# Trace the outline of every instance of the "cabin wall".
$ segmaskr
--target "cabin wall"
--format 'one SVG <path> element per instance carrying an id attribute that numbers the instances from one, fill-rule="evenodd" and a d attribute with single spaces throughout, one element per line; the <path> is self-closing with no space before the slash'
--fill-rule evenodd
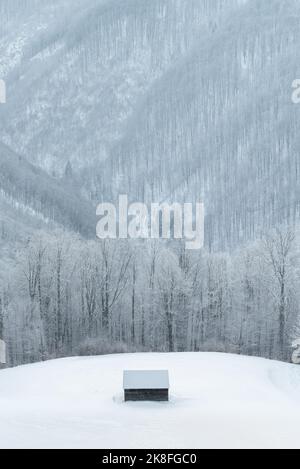
<path id="1" fill-rule="evenodd" d="M 145 389 L 147 390 L 140 389 L 136 389 L 134 390 L 125 390 L 124 395 L 125 393 L 125 402 L 130 401 L 168 401 L 169 399 L 169 390 L 167 389 Z"/>

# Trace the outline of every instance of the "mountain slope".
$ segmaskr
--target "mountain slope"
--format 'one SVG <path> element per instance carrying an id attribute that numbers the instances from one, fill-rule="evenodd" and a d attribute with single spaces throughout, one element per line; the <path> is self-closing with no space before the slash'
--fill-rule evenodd
<path id="1" fill-rule="evenodd" d="M 209 244 L 224 249 L 256 237 L 276 224 L 285 222 L 291 225 L 299 221 L 300 208 L 299 177 L 299 138 L 298 125 L 300 108 L 291 102 L 291 83 L 297 75 L 299 60 L 299 4 L 294 2 L 271 1 L 267 4 L 253 0 L 244 5 L 207 37 L 153 87 L 131 121 L 124 138 L 112 151 L 110 165 L 106 165 L 108 174 L 119 172 L 118 182 L 111 193 L 112 198 L 119 192 L 129 193 L 133 199 L 204 201 L 207 215 L 206 226 L 206 239 Z"/>
<path id="2" fill-rule="evenodd" d="M 223 13 L 223 0 L 207 2 L 172 0 L 154 0 L 150 2 L 143 0 L 102 0 L 75 1 L 57 0 L 50 6 L 43 0 L 30 8 L 30 1 L 20 12 L 0 39 L 0 75 L 7 79 L 9 96 L 0 137 L 17 152 L 29 156 L 32 161 L 48 169 L 60 170 L 68 160 L 80 167 L 88 166 L 92 163 L 106 158 L 111 145 L 123 134 L 125 124 L 139 100 L 151 85 L 165 70 L 188 50 L 202 30 L 214 27 Z M 12 44 L 11 27 L 19 31 L 19 37 Z M 9 6 L 8 18 L 13 14 L 13 4 L 18 0 L 13 0 Z M 22 127 L 22 138 L 17 130 Z"/>
<path id="3" fill-rule="evenodd" d="M 291 103 L 291 83 L 298 76 L 300 59 L 298 22 L 300 8 L 298 0 L 199 0 L 75 0 L 35 1 L 3 0 L 0 9 L 5 22 L 0 29 L 0 75 L 7 80 L 8 104 L 0 108 L 0 139 L 31 162 L 56 175 L 62 175 L 66 163 L 70 161 L 81 182 L 80 187 L 87 196 L 95 200 L 115 200 L 120 193 L 128 193 L 130 200 L 163 201 L 204 201 L 206 208 L 206 244 L 213 249 L 229 249 L 255 238 L 276 225 L 285 223 L 291 226 L 299 223 L 300 204 L 299 181 L 300 170 L 298 125 L 300 108 Z"/>
<path id="4" fill-rule="evenodd" d="M 0 204 L 1 208 L 0 217 L 2 232 L 1 239 L 8 240 L 21 239 L 34 229 L 61 227 L 80 233 L 84 236 L 93 236 L 95 223 L 93 205 L 82 199 L 76 191 L 76 187 L 64 180 L 58 180 L 51 177 L 42 170 L 30 164 L 22 157 L 15 153 L 6 146 L 0 143 Z"/>
<path id="5" fill-rule="evenodd" d="M 218 354 L 195 354 L 150 354 L 124 355 L 66 359 L 0 371 L 0 447 L 5 448 L 211 448 L 296 448 L 300 446 L 298 432 L 300 413 L 299 395 L 300 385 L 300 367 L 260 359 Z M 124 403 L 122 397 L 122 373 L 124 369 L 163 369 L 169 369 L 171 385 L 171 399 L 169 403 Z"/>

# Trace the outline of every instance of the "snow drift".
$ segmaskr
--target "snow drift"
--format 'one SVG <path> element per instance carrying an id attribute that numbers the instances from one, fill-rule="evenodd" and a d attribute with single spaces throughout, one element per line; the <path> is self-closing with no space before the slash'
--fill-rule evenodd
<path id="1" fill-rule="evenodd" d="M 300 414 L 300 367 L 261 359 L 218 354 L 152 354 L 122 355 L 82 358 L 63 359 L 0 371 L 0 448 L 198 448 L 300 448 L 299 432 Z M 122 392 L 122 372 L 124 368 L 133 369 L 169 369 L 171 384 L 171 401 L 167 403 L 124 403 Z"/>

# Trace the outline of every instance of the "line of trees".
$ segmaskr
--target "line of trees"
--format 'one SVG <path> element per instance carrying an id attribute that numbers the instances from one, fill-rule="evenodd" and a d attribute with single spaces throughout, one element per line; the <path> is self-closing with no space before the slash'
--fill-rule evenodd
<path id="1" fill-rule="evenodd" d="M 256 243 L 229 254 L 185 251 L 183 243 L 168 243 L 155 241 L 139 242 L 125 241 L 87 242 L 65 233 L 41 234 L 33 238 L 19 251 L 17 264 L 1 288 L 0 307 L 0 334 L 7 341 L 9 365 L 14 365 L 78 354 L 97 354 L 132 351 L 218 351 L 245 354 L 290 361 L 293 341 L 299 339 L 299 275 L 300 259 L 295 236 L 290 230 L 278 229 Z"/>

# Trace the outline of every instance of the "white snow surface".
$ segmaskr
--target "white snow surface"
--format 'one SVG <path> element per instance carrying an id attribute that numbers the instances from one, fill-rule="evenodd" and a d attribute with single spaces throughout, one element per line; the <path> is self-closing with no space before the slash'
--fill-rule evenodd
<path id="1" fill-rule="evenodd" d="M 0 371 L 0 448 L 159 448 L 300 448 L 299 428 L 300 424 L 300 367 L 261 359 L 219 354 L 195 353 L 179 354 L 141 354 L 72 358 L 57 360 Z M 122 391 L 123 369 L 169 369 L 171 400 L 167 403 L 124 403 Z"/>

